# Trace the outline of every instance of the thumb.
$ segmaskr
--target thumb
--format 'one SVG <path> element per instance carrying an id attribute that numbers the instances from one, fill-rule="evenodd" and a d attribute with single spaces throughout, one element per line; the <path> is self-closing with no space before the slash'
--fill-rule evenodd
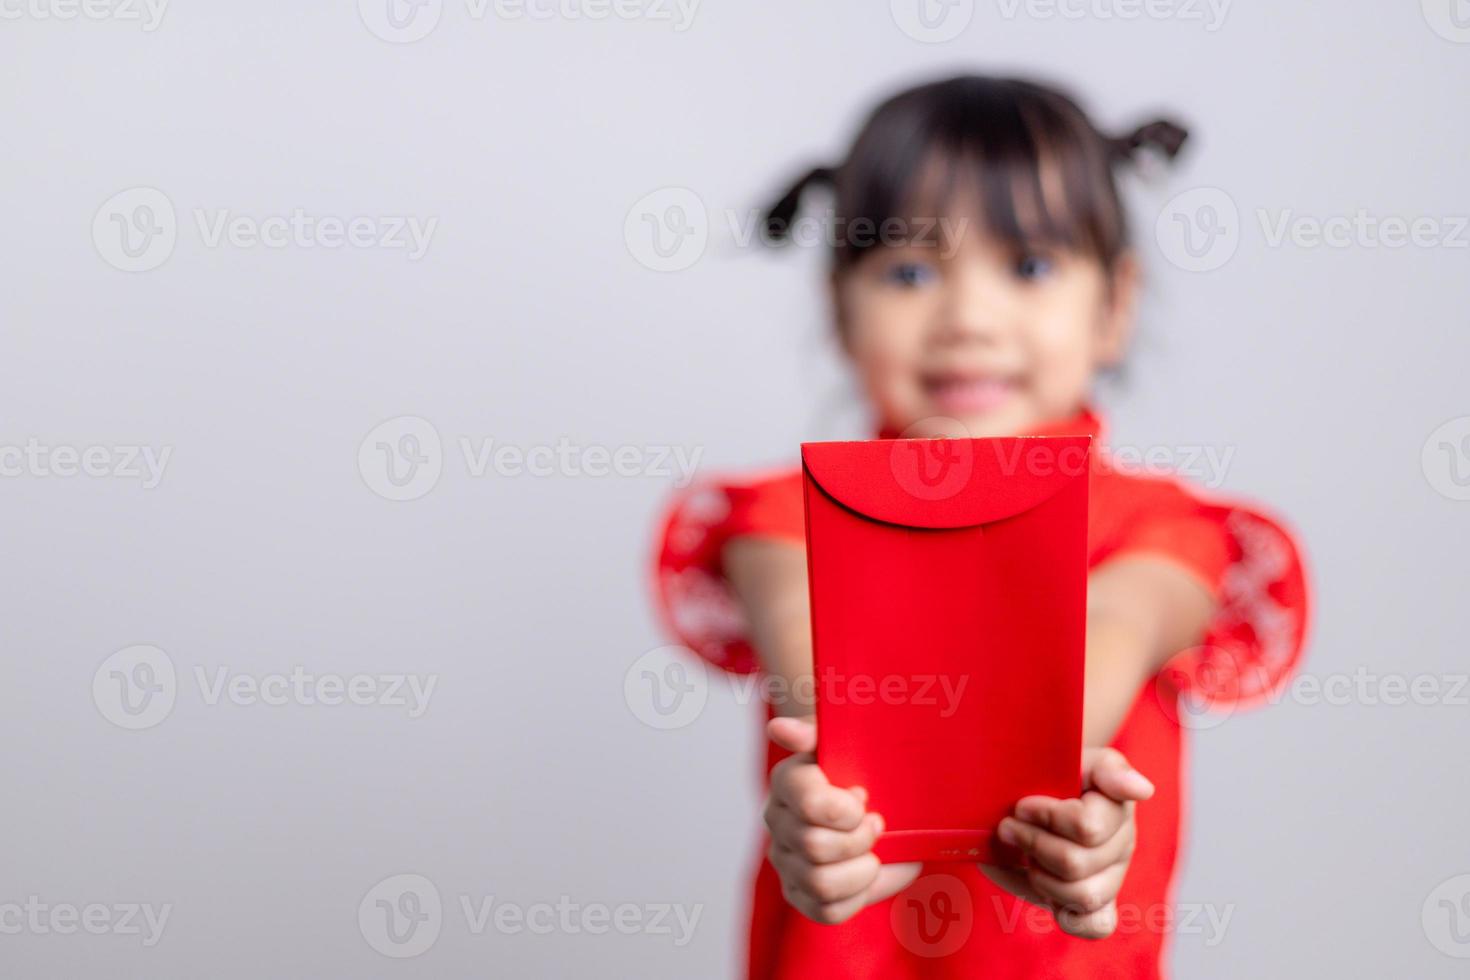
<path id="1" fill-rule="evenodd" d="M 1133 767 L 1122 754 L 1112 748 L 1089 748 L 1084 751 L 1084 788 L 1095 789 L 1119 803 L 1147 800 L 1154 794 L 1155 789 L 1151 781 Z"/>
<path id="2" fill-rule="evenodd" d="M 767 722 L 767 737 L 778 746 L 793 753 L 803 753 L 814 752 L 816 745 L 816 728 L 814 716 L 799 717 L 776 717 Z"/>

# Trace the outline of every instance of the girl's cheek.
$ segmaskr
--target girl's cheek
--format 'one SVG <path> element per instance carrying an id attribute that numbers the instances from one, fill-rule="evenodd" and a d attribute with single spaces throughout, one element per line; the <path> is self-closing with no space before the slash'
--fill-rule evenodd
<path id="1" fill-rule="evenodd" d="M 1045 415 L 1060 415 L 1070 413 L 1087 398 L 1093 372 L 1093 339 L 1088 329 L 1073 318 L 1043 336 L 1034 352 L 1032 385 Z"/>
<path id="2" fill-rule="evenodd" d="M 1061 415 L 1074 411 L 1088 396 L 1097 354 L 1097 319 L 1101 301 L 1101 281 L 1097 276 L 1070 275 L 1064 287 L 1053 292 L 1044 308 L 1038 310 L 1030 333 L 1031 359 L 1033 370 L 1031 381 L 1044 415 Z"/>
<path id="3" fill-rule="evenodd" d="M 865 313 L 849 322 L 848 352 L 856 372 L 875 407 L 886 421 L 893 422 L 910 416 L 921 409 L 918 370 L 922 348 L 922 331 L 912 328 L 897 311 L 886 311 L 873 304 L 866 308 Z"/>

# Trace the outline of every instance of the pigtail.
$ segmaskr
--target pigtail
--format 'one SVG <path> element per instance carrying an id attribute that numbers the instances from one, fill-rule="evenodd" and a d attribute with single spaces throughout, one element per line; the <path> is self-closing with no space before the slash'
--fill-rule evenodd
<path id="1" fill-rule="evenodd" d="M 1160 156 L 1167 162 L 1171 162 L 1177 157 L 1188 137 L 1188 130 L 1172 120 L 1161 118 L 1143 124 L 1125 135 L 1113 138 L 1109 142 L 1115 159 L 1137 163 L 1141 151 L 1149 151 Z"/>
<path id="2" fill-rule="evenodd" d="M 799 209 L 802 195 L 810 187 L 817 184 L 832 186 L 837 172 L 832 168 L 819 166 L 812 169 L 795 182 L 779 200 L 765 210 L 764 225 L 768 242 L 783 242 L 787 240 L 794 219 Z"/>

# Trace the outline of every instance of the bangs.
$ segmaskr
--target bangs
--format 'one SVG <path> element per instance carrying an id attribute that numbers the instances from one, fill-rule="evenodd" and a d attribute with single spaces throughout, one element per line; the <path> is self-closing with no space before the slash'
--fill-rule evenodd
<path id="1" fill-rule="evenodd" d="M 913 90 L 880 107 L 853 148 L 838 181 L 837 213 L 845 223 L 912 228 L 977 228 L 996 241 L 1017 250 L 1060 249 L 1085 254 L 1109 268 L 1125 248 L 1123 217 L 1104 143 L 1080 109 L 1063 96 L 1025 82 L 964 77 Z M 848 240 L 837 251 L 839 268 L 857 262 L 875 243 Z"/>

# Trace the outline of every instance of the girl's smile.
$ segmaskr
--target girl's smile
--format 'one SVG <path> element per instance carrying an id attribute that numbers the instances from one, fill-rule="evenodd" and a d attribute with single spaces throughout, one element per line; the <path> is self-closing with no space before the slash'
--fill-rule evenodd
<path id="1" fill-rule="evenodd" d="M 982 371 L 947 370 L 943 372 L 921 375 L 921 385 L 933 404 L 935 413 L 960 418 L 983 415 L 998 409 L 1016 394 L 1019 384 L 1019 379 Z"/>

